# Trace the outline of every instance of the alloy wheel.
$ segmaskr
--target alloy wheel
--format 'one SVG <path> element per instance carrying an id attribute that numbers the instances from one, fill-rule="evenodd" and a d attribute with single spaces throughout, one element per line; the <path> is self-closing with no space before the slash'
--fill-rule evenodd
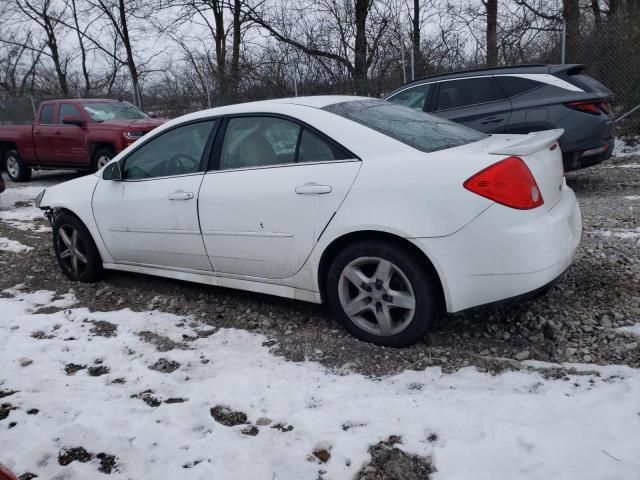
<path id="1" fill-rule="evenodd" d="M 363 330 L 374 335 L 383 336 L 395 335 L 406 329 L 412 321 L 415 313 L 416 305 L 416 296 L 409 280 L 399 267 L 390 261 L 379 257 L 361 257 L 352 261 L 344 267 L 338 282 L 338 294 L 341 305 L 345 313 L 353 323 Z"/>
<path id="2" fill-rule="evenodd" d="M 97 169 L 100 169 L 107 165 L 111 159 L 109 156 L 105 155 L 101 155 L 97 158 L 96 165 Z"/>
<path id="3" fill-rule="evenodd" d="M 6 161 L 6 165 L 7 171 L 11 177 L 12 178 L 16 178 L 19 176 L 20 168 L 18 161 L 15 157 L 11 156 L 9 156 Z"/>
<path id="4" fill-rule="evenodd" d="M 81 275 L 86 270 L 88 261 L 87 262 L 86 250 L 79 233 L 72 225 L 63 225 L 59 227 L 58 232 L 59 258 L 66 268 L 77 277 Z"/>

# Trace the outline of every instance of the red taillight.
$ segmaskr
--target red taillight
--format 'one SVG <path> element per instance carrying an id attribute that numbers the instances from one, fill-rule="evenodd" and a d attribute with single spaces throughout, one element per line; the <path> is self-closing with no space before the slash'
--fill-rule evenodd
<path id="1" fill-rule="evenodd" d="M 587 113 L 594 114 L 599 114 L 603 112 L 607 114 L 609 113 L 609 109 L 607 104 L 603 101 L 575 101 L 567 104 L 570 108 Z"/>
<path id="2" fill-rule="evenodd" d="M 525 162 L 519 157 L 511 156 L 488 167 L 466 180 L 463 185 L 467 190 L 506 206 L 517 209 L 526 210 L 535 208 L 545 203 L 535 180 Z"/>

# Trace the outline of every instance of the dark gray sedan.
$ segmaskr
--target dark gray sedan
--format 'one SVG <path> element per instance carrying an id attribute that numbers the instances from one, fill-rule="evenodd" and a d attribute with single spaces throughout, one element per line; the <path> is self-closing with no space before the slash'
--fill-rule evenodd
<path id="1" fill-rule="evenodd" d="M 610 102 L 612 98 L 612 92 L 585 73 L 583 65 L 525 65 L 517 66 L 481 69 L 427 77 L 409 83 L 386 95 L 386 100 L 437 115 L 487 133 L 523 133 L 560 128 L 566 132 L 560 140 L 565 170 L 574 170 L 598 164 L 612 155 L 614 143 L 614 125 Z"/>

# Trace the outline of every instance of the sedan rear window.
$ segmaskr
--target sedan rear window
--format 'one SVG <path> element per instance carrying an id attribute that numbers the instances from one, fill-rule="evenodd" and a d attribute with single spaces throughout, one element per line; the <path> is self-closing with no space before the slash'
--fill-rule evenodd
<path id="1" fill-rule="evenodd" d="M 358 123 L 424 152 L 431 152 L 459 146 L 484 139 L 487 135 L 472 129 L 437 117 L 426 113 L 385 101 L 373 100 L 356 100 L 329 105 L 322 109 Z"/>

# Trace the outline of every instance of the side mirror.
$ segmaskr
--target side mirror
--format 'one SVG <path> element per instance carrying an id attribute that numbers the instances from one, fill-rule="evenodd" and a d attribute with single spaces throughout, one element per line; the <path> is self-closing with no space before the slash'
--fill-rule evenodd
<path id="1" fill-rule="evenodd" d="M 103 180 L 118 181 L 122 181 L 122 172 L 120 167 L 120 163 L 116 161 L 109 164 L 104 168 L 102 176 Z"/>
<path id="2" fill-rule="evenodd" d="M 83 126 L 84 123 L 81 117 L 77 116 L 69 115 L 65 115 L 64 117 L 63 115 L 62 123 L 65 124 L 72 125 Z"/>

